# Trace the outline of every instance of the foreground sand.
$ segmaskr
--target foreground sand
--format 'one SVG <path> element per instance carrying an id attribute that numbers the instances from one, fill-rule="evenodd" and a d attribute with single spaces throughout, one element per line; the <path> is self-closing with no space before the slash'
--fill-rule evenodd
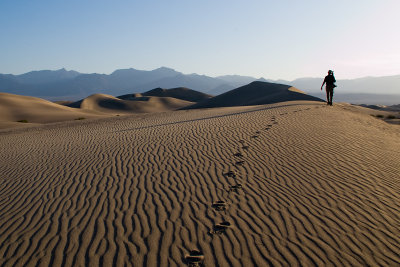
<path id="1" fill-rule="evenodd" d="M 0 131 L 0 266 L 184 266 L 191 249 L 203 253 L 205 266 L 296 266 L 349 265 L 400 266 L 400 128 L 366 115 L 351 112 L 338 105 L 331 107 L 315 102 L 287 102 L 262 106 L 181 111 L 52 124 L 32 128 Z M 225 220 L 232 225 L 226 227 L 217 226 Z M 236 175 L 227 176 L 230 170 Z"/>

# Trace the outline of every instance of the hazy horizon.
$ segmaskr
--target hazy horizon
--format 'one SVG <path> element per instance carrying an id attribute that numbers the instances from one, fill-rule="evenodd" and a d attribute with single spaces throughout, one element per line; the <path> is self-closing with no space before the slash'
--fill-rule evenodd
<path id="1" fill-rule="evenodd" d="M 293 81 L 297 79 L 312 78 L 310 79 L 319 78 L 323 78 L 326 74 L 325 72 L 318 76 L 310 76 L 298 77 L 292 80 L 288 80 L 281 78 L 272 79 L 268 77 L 258 77 L 249 75 L 245 75 L 228 73 L 220 75 L 213 76 L 207 75 L 203 73 L 186 73 L 176 69 L 166 66 L 161 66 L 153 69 L 142 69 L 134 67 L 121 68 L 117 68 L 109 72 L 95 72 L 91 71 L 87 72 L 82 72 L 75 69 L 68 69 L 63 67 L 56 69 L 37 69 L 31 70 L 21 73 L 12 73 L 8 72 L 0 73 L 1 74 L 9 75 L 9 74 L 17 76 L 32 72 L 41 71 L 58 71 L 62 70 L 69 71 L 75 71 L 81 74 L 94 74 L 109 75 L 116 71 L 121 70 L 125 70 L 132 69 L 142 71 L 153 71 L 157 69 L 165 68 L 175 70 L 173 71 L 179 72 L 185 75 L 205 75 L 214 78 L 225 76 L 243 76 L 250 77 L 258 79 L 265 79 L 277 81 L 281 80 L 288 81 Z M 371 75 L 353 78 L 341 78 L 341 80 L 350 80 L 368 78 L 390 77 L 391 76 L 400 76 L 400 71 L 398 74 L 386 75 L 377 76 Z"/>

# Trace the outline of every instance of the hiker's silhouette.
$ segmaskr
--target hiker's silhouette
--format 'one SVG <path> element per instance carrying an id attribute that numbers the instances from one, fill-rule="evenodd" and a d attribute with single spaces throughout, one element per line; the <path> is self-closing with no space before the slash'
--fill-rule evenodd
<path id="1" fill-rule="evenodd" d="M 333 93 L 334 89 L 336 86 L 335 84 L 336 80 L 333 74 L 333 71 L 329 69 L 327 77 L 326 75 L 323 82 L 323 83 L 321 86 L 321 91 L 325 83 L 326 85 L 326 89 L 327 105 L 332 105 Z"/>

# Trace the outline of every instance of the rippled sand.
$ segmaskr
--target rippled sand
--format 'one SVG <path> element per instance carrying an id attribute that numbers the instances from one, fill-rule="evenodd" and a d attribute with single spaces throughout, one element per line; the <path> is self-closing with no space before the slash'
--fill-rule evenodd
<path id="1" fill-rule="evenodd" d="M 369 116 L 348 111 L 340 105 L 329 107 L 317 102 L 302 102 L 298 101 L 261 106 L 179 111 L 50 124 L 31 128 L 0 131 L 0 266 L 183 266 L 187 265 L 222 266 L 319 266 L 326 265 L 367 266 L 400 266 L 400 128 Z"/>

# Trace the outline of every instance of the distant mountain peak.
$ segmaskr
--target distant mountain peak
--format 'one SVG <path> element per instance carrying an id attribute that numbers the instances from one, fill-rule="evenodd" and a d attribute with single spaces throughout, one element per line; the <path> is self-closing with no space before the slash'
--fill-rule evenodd
<path id="1" fill-rule="evenodd" d="M 112 72 L 111 75 L 119 74 L 124 73 L 130 73 L 138 71 L 140 71 L 133 68 L 128 68 L 126 69 L 118 69 Z"/>
<path id="2" fill-rule="evenodd" d="M 22 83 L 25 84 L 46 84 L 64 80 L 72 79 L 80 75 L 81 73 L 74 71 L 68 71 L 64 68 L 60 68 L 62 69 L 54 70 L 45 70 L 33 71 L 25 73 L 20 75 L 14 76 L 17 81 Z"/>
<path id="3" fill-rule="evenodd" d="M 160 67 L 156 69 L 153 70 L 155 71 L 159 70 L 163 70 L 176 71 L 174 69 L 163 66 L 161 67 Z"/>
<path id="4" fill-rule="evenodd" d="M 160 67 L 160 68 L 155 69 L 150 72 L 153 72 L 167 74 L 171 75 L 171 74 L 173 75 L 177 75 L 182 73 L 178 72 L 171 68 L 164 67 Z"/>

